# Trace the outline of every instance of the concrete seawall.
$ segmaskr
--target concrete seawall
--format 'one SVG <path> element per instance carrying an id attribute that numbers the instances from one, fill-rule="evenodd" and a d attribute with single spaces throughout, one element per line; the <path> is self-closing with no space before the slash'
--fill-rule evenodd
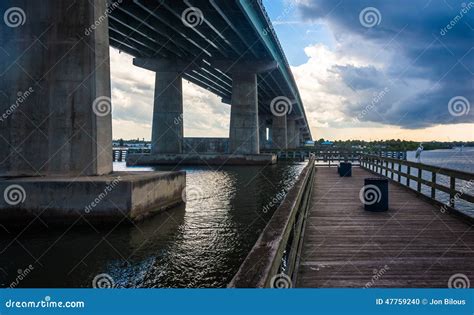
<path id="1" fill-rule="evenodd" d="M 32 219 L 50 224 L 68 224 L 73 223 L 81 217 L 91 223 L 108 224 L 141 220 L 163 210 L 183 202 L 183 193 L 186 183 L 185 172 L 118 172 L 110 175 L 100 176 L 79 177 L 75 179 L 64 177 L 31 177 L 8 179 L 0 181 L 0 190 L 5 197 L 0 199 L 0 222 L 5 225 L 15 226 L 28 224 Z"/>

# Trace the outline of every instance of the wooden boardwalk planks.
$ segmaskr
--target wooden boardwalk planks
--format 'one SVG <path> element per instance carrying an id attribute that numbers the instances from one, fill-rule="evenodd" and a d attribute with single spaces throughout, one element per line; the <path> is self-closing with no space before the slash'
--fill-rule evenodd
<path id="1" fill-rule="evenodd" d="M 449 279 L 455 274 L 463 274 L 474 284 L 474 230 L 470 224 L 449 215 L 441 213 L 440 209 L 417 197 L 416 193 L 394 184 L 389 183 L 389 211 L 380 213 L 365 212 L 358 195 L 366 177 L 374 177 L 374 175 L 358 167 L 353 168 L 353 177 L 347 178 L 339 177 L 335 168 L 322 167 L 316 169 L 311 205 L 306 224 L 296 285 L 298 287 L 434 287 L 447 288 Z M 457 275 L 461 282 L 465 281 L 462 275 Z"/>

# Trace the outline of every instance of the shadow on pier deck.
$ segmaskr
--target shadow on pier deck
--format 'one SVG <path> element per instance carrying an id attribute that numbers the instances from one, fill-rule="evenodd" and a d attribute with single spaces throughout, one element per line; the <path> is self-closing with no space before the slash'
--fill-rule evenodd
<path id="1" fill-rule="evenodd" d="M 463 274 L 469 278 L 474 280 L 474 230 L 471 225 L 450 215 L 441 213 L 439 208 L 418 197 L 416 193 L 393 183 L 389 183 L 389 211 L 376 213 L 364 211 L 358 195 L 365 178 L 374 176 L 362 168 L 353 168 L 353 177 L 339 177 L 334 168 L 316 168 L 312 197 L 308 212 L 297 276 L 296 286 L 303 287 L 447 287 L 450 277 L 457 273 Z"/>

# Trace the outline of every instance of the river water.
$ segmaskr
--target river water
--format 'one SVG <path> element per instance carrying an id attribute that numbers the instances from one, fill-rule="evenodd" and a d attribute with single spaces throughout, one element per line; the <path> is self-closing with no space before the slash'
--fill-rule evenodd
<path id="1" fill-rule="evenodd" d="M 456 148 L 448 150 L 437 150 L 423 151 L 421 155 L 421 163 L 451 169 L 472 173 L 474 173 L 474 150 L 473 146 L 468 148 Z M 461 199 L 456 199 L 455 206 L 457 209 L 473 217 L 474 217 L 474 205 Z M 472 195 L 474 195 L 474 183 L 469 183 L 465 181 L 458 180 L 456 184 L 457 191 L 463 191 Z M 447 203 L 449 199 L 449 195 L 443 192 L 437 191 L 436 199 L 444 203 Z M 436 181 L 439 184 L 449 187 L 449 178 L 446 176 L 438 175 Z M 410 150 L 407 154 L 407 160 L 416 162 L 415 152 Z M 422 185 L 422 193 L 429 196 L 432 190 L 429 187 Z M 423 172 L 422 177 L 427 180 L 431 181 L 431 172 Z M 410 187 L 416 190 L 416 185 L 415 181 L 410 181 Z M 410 173 L 414 176 L 417 176 L 417 170 L 412 168 Z M 402 183 L 406 184 L 406 180 L 403 178 Z M 401 169 L 406 173 L 406 168 Z"/>
<path id="2" fill-rule="evenodd" d="M 18 236 L 16 232 L 4 233 L 0 242 L 0 286 L 7 287 L 21 276 L 18 287 L 91 287 L 94 278 L 101 274 L 108 274 L 117 287 L 225 287 L 236 272 L 255 242 L 287 190 L 294 182 L 306 164 L 302 163 L 290 164 L 281 163 L 277 165 L 262 167 L 225 167 L 216 171 L 206 167 L 182 167 L 187 173 L 187 203 L 157 215 L 152 218 L 133 226 L 118 226 L 98 231 L 89 227 L 79 227 L 50 230 L 27 230 Z M 114 170 L 150 171 L 154 168 L 128 168 L 122 163 L 115 163 Z M 156 170 L 171 170 L 165 167 Z M 25 276 L 25 269 L 30 271 Z"/>

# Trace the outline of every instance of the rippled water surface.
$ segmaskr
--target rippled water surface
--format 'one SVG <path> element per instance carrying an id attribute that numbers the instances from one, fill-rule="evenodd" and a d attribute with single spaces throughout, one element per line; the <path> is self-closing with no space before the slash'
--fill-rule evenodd
<path id="1" fill-rule="evenodd" d="M 285 193 L 287 187 L 295 181 L 305 164 L 279 164 L 275 166 L 261 167 L 226 167 L 219 170 L 211 170 L 207 167 L 197 167 L 181 168 L 187 171 L 187 204 L 167 211 L 134 226 L 118 226 L 98 231 L 89 227 L 50 230 L 26 231 L 18 236 L 18 232 L 3 233 L 0 245 L 0 285 L 8 286 L 31 264 L 34 269 L 19 282 L 19 286 L 28 287 L 90 287 L 95 276 L 105 272 L 112 277 L 117 286 L 132 287 L 224 287 L 230 281 L 276 208 L 272 203 L 282 201 L 274 197 Z M 114 164 L 115 170 L 126 170 L 125 164 Z M 133 168 L 134 171 L 150 171 L 152 168 Z M 172 168 L 159 168 L 165 171 Z"/>
<path id="2" fill-rule="evenodd" d="M 423 151 L 421 155 L 421 163 L 456 170 L 472 173 L 474 173 L 474 148 L 470 147 L 468 148 L 456 148 L 448 150 L 439 150 Z M 459 198 L 457 198 L 455 204 L 456 208 L 474 217 L 474 205 Z M 456 180 L 456 187 L 458 191 L 463 191 L 472 195 L 474 195 L 474 184 L 461 180 Z M 436 199 L 444 203 L 447 203 L 449 199 L 449 194 L 437 190 L 436 195 Z M 444 186 L 449 187 L 449 176 L 437 175 L 436 182 Z M 431 188 L 425 185 L 422 185 L 422 193 L 428 196 L 431 194 Z M 414 150 L 409 152 L 407 152 L 407 159 L 410 161 L 416 161 Z M 421 176 L 427 180 L 431 181 L 431 172 L 424 171 Z M 416 185 L 415 181 L 410 181 L 410 187 L 416 190 Z M 417 169 L 411 169 L 411 173 L 413 176 L 417 176 Z M 406 173 L 406 166 L 401 169 Z M 405 178 L 401 182 L 406 183 Z"/>

